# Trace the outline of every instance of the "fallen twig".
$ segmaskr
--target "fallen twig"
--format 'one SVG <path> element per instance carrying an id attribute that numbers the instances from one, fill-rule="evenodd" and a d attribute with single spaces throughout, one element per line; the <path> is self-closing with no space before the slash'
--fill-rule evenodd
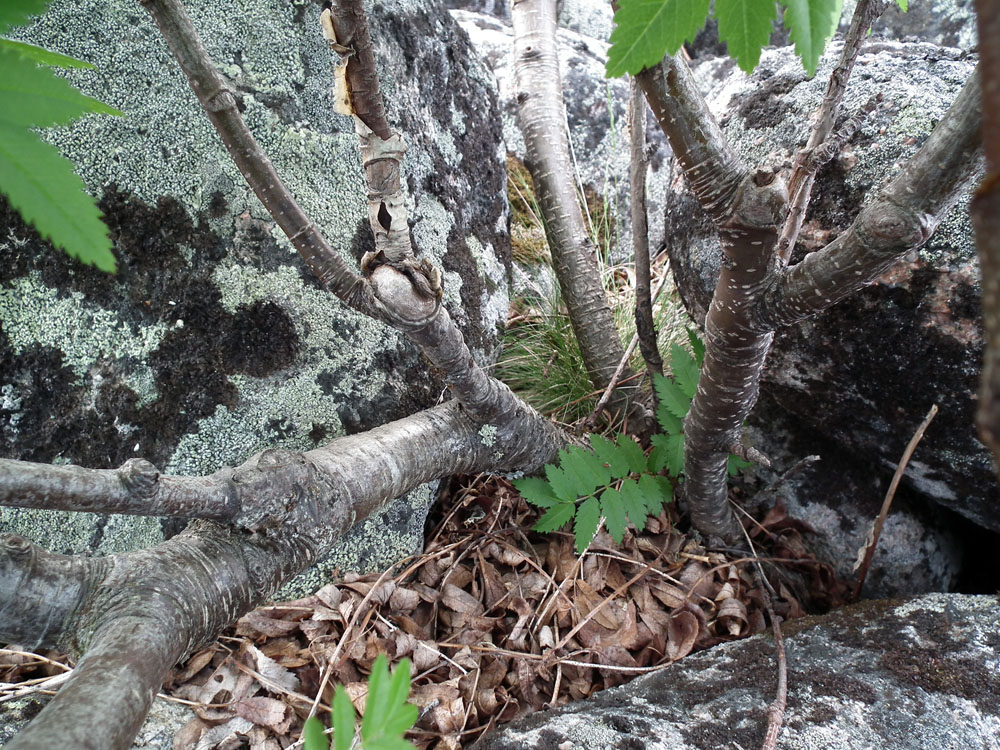
<path id="1" fill-rule="evenodd" d="M 903 454 L 898 464 L 879 513 L 874 523 L 866 544 L 863 548 L 863 556 L 859 553 L 859 562 L 854 568 L 860 570 L 851 598 L 856 601 L 859 596 L 872 560 L 884 524 L 900 481 L 910 459 L 916 448 L 930 424 L 938 412 L 938 406 L 934 404 L 912 437 Z"/>

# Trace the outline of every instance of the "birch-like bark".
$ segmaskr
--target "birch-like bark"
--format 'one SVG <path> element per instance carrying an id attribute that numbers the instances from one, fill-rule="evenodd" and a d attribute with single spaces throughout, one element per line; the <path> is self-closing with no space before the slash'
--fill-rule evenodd
<path id="1" fill-rule="evenodd" d="M 513 0 L 511 13 L 514 35 L 516 94 L 519 124 L 525 139 L 526 161 L 540 205 L 554 268 L 586 369 L 594 386 L 600 391 L 606 388 L 623 356 L 623 349 L 606 297 L 594 245 L 589 236 L 574 185 L 574 171 L 567 140 L 556 37 L 556 0 Z M 612 407 L 623 414 L 629 410 L 628 397 L 636 395 L 636 388 L 620 387 L 612 398 Z"/>
<path id="2" fill-rule="evenodd" d="M 322 448 L 304 453 L 265 451 L 241 466 L 202 478 L 208 492 L 232 496 L 239 507 L 273 509 L 280 500 L 281 515 L 260 515 L 252 530 L 205 521 L 194 522 L 185 532 L 156 547 L 107 558 L 69 558 L 48 553 L 11 534 L 0 539 L 0 640 L 57 647 L 83 654 L 75 673 L 52 701 L 7 747 L 11 750 L 59 747 L 104 750 L 129 747 L 168 668 L 213 637 L 226 625 L 271 596 L 283 583 L 327 552 L 347 529 L 414 487 L 437 477 L 481 471 L 538 471 L 564 445 L 565 436 L 528 407 L 487 433 L 454 401 L 362 434 L 339 438 Z"/>
<path id="3" fill-rule="evenodd" d="M 775 329 L 821 311 L 871 282 L 896 260 L 926 242 L 975 170 L 980 109 L 978 86 L 974 75 L 927 141 L 896 178 L 840 238 L 787 270 L 777 252 L 777 242 L 788 201 L 781 181 L 760 170 L 751 180 L 724 140 L 683 61 L 668 57 L 659 65 L 636 76 L 696 196 L 720 232 L 723 254 L 722 270 L 706 319 L 706 356 L 698 389 L 685 422 L 685 482 L 683 491 L 695 528 L 733 541 L 740 531 L 727 504 L 726 471 L 727 454 L 739 448 L 742 424 L 756 400 L 761 372 Z"/>
<path id="4" fill-rule="evenodd" d="M 971 209 L 980 261 L 982 284 L 982 300 L 986 339 L 977 414 L 979 433 L 1000 466 L 1000 12 L 995 3 L 988 0 L 976 0 L 978 23 L 983 105 L 983 142 L 986 159 L 986 175 L 975 196 Z"/>
<path id="5" fill-rule="evenodd" d="M 304 213 L 278 175 L 271 162 L 247 127 L 237 107 L 236 99 L 210 60 L 191 21 L 179 0 L 140 0 L 153 17 L 172 53 L 182 69 L 207 116 L 219 134 L 229 154 L 251 188 L 319 280 L 350 307 L 378 318 L 378 308 L 365 281 L 351 270 Z"/>
<path id="6" fill-rule="evenodd" d="M 813 154 L 830 139 L 850 75 L 860 52 L 862 42 L 872 25 L 887 9 L 890 0 L 858 0 L 844 43 L 840 59 L 832 71 L 808 141 L 804 149 L 798 152 L 789 181 L 790 209 L 779 241 L 778 258 L 783 265 L 787 265 L 802 225 L 816 175 L 821 164 L 813 158 Z"/>

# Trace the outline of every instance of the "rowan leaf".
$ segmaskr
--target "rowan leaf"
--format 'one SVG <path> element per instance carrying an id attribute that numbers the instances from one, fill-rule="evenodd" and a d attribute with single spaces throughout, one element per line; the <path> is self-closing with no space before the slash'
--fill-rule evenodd
<path id="1" fill-rule="evenodd" d="M 628 461 L 624 453 L 614 444 L 602 436 L 591 434 L 590 440 L 595 453 L 602 461 L 608 465 L 611 476 L 617 479 L 625 477 L 630 473 L 629 468 Z"/>
<path id="2" fill-rule="evenodd" d="M 681 346 L 674 344 L 671 348 L 670 368 L 677 384 L 689 399 L 693 399 L 696 392 L 700 374 L 700 369 L 698 364 L 690 353 Z"/>
<path id="3" fill-rule="evenodd" d="M 571 446 L 561 453 L 560 467 L 576 481 L 579 496 L 583 496 L 593 493 L 598 487 L 608 484 L 611 479 L 611 473 L 602 460 L 592 452 L 583 449 L 577 446 Z"/>
<path id="4" fill-rule="evenodd" d="M 703 365 L 705 353 L 705 347 L 704 343 L 698 335 L 696 329 L 688 329 L 687 331 L 688 339 L 692 349 L 693 354 L 699 368 L 700 369 Z"/>
<path id="5" fill-rule="evenodd" d="M 734 476 L 742 469 L 750 467 L 752 463 L 736 455 L 730 454 L 727 463 L 727 472 L 729 476 Z"/>
<path id="6" fill-rule="evenodd" d="M 630 480 L 626 480 L 622 483 L 620 494 L 621 504 L 629 520 L 638 531 L 642 531 L 645 526 L 649 513 L 643 496 L 642 485 Z M 646 478 L 650 475 L 644 475 L 640 479 Z"/>
<path id="7" fill-rule="evenodd" d="M 653 449 L 650 455 L 649 466 L 651 471 L 658 472 L 666 469 L 671 476 L 678 477 L 683 473 L 684 437 L 682 431 L 668 435 L 654 435 L 651 439 Z"/>
<path id="8" fill-rule="evenodd" d="M 0 4 L 0 34 L 6 34 L 11 27 L 26 24 L 30 18 L 43 13 L 49 4 L 50 0 L 3 0 Z"/>
<path id="9" fill-rule="evenodd" d="M 726 43 L 729 56 L 735 58 L 741 69 L 749 75 L 759 62 L 761 49 L 768 44 L 772 30 L 772 22 L 777 19 L 777 9 L 775 0 L 714 0 L 714 14 L 718 21 L 719 39 Z"/>
<path id="10" fill-rule="evenodd" d="M 30 130 L 0 123 L 0 189 L 26 222 L 34 225 L 40 233 L 69 254 L 104 271 L 113 272 L 116 266 L 106 225 L 100 221 L 100 213 L 91 197 L 85 192 L 83 183 L 73 171 L 72 165 L 60 155 L 56 149 L 43 141 Z"/>
<path id="11" fill-rule="evenodd" d="M 547 509 L 535 525 L 534 530 L 540 532 L 550 532 L 561 528 L 573 518 L 576 510 L 575 504 L 571 502 L 561 502 Z"/>
<path id="12" fill-rule="evenodd" d="M 577 492 L 577 484 L 574 478 L 567 474 L 568 473 L 556 465 L 550 464 L 546 464 L 544 468 L 549 483 L 555 496 L 562 501 L 575 502 L 581 494 Z"/>
<path id="13" fill-rule="evenodd" d="M 626 528 L 626 520 L 625 505 L 619 493 L 611 494 L 607 492 L 601 494 L 601 511 L 605 518 L 605 523 L 608 531 L 616 543 L 622 542 Z M 622 482 L 622 494 L 627 486 L 635 483 L 631 480 L 627 479 Z"/>
<path id="14" fill-rule="evenodd" d="M 590 496 L 578 507 L 574 523 L 574 534 L 576 551 L 578 555 L 582 555 L 593 539 L 597 531 L 600 518 L 600 506 L 596 497 Z"/>
<path id="15" fill-rule="evenodd" d="M 668 413 L 679 419 L 683 419 L 690 409 L 691 399 L 673 379 L 657 374 L 654 378 L 654 387 L 656 391 L 660 406 L 665 408 Z"/>
<path id="16" fill-rule="evenodd" d="M 780 0 L 785 7 L 784 24 L 808 75 L 814 75 L 824 48 L 836 29 L 842 11 L 842 0 Z"/>
<path id="17" fill-rule="evenodd" d="M 617 437 L 616 442 L 626 461 L 630 472 L 635 473 L 641 473 L 645 471 L 647 465 L 646 458 L 642 449 L 632 437 L 621 432 Z"/>
<path id="18" fill-rule="evenodd" d="M 0 49 L 8 49 L 37 64 L 66 68 L 87 69 L 96 69 L 91 63 L 27 43 L 6 39 L 0 39 Z"/>
<path id="19" fill-rule="evenodd" d="M 337 685 L 334 698 L 332 717 L 334 728 L 334 750 L 350 750 L 356 731 L 356 714 L 351 699 L 343 685 Z"/>
<path id="20" fill-rule="evenodd" d="M 662 509 L 663 505 L 672 501 L 673 497 L 673 487 L 669 480 L 664 477 L 653 476 L 646 474 L 640 477 L 637 483 L 640 490 L 649 515 L 657 515 Z"/>
<path id="21" fill-rule="evenodd" d="M 555 504 L 561 502 L 554 494 L 550 485 L 546 480 L 535 477 L 530 477 L 512 480 L 512 484 L 524 498 L 528 502 L 538 507 L 547 508 L 551 507 Z"/>
<path id="22" fill-rule="evenodd" d="M 666 53 L 675 54 L 685 40 L 692 40 L 705 23 L 709 10 L 709 0 L 622 0 L 614 17 L 616 26 L 611 35 L 606 68 L 606 77 L 611 78 L 620 76 L 626 73 L 635 74 L 660 62 Z"/>
<path id="23" fill-rule="evenodd" d="M 903 12 L 908 12 L 908 0 L 897 0 L 898 5 Z"/>
<path id="24" fill-rule="evenodd" d="M 329 742 L 324 732 L 324 728 L 321 722 L 314 716 L 307 719 L 304 725 L 302 735 L 304 746 L 304 750 L 329 750 Z M 342 691 L 344 687 L 337 685 L 338 691 Z M 339 744 L 335 750 L 342 750 Z"/>
<path id="25" fill-rule="evenodd" d="M 385 653 L 380 653 L 373 664 L 368 684 L 368 692 L 361 730 L 363 745 L 367 750 L 377 748 L 382 750 L 409 749 L 414 747 L 400 736 L 414 725 L 418 717 L 418 708 L 406 702 L 410 689 L 410 662 L 406 659 L 401 659 L 390 678 Z"/>

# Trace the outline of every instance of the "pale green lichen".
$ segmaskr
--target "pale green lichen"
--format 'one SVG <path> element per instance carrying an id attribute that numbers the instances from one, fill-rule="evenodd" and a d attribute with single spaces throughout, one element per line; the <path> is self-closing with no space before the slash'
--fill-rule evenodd
<path id="1" fill-rule="evenodd" d="M 490 424 L 485 424 L 480 429 L 478 433 L 482 444 L 487 447 L 491 447 L 496 443 L 497 435 L 497 426 Z"/>
<path id="2" fill-rule="evenodd" d="M 383 570 L 405 557 L 421 552 L 424 542 L 423 521 L 436 493 L 432 489 L 431 485 L 422 485 L 403 496 L 380 512 L 358 524 L 340 539 L 327 557 L 299 575 L 274 596 L 276 601 L 298 598 L 312 593 L 322 586 L 350 571 L 364 573 Z M 404 529 L 400 519 L 408 520 Z"/>
<path id="3" fill-rule="evenodd" d="M 96 362 L 103 358 L 117 359 L 127 357 L 142 360 L 159 345 L 168 328 L 160 323 L 135 330 L 111 311 L 86 303 L 84 296 L 80 291 L 62 295 L 43 283 L 39 272 L 33 272 L 27 276 L 16 279 L 8 287 L 0 288 L 0 318 L 14 354 L 19 354 L 32 345 L 51 347 L 62 352 L 64 365 L 72 369 L 79 384 Z M 152 382 L 152 374 L 146 366 L 138 365 L 135 381 L 139 384 Z"/>

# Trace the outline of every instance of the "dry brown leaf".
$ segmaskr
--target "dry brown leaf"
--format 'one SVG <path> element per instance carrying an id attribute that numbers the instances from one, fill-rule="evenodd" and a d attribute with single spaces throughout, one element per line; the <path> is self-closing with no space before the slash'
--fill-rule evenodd
<path id="1" fill-rule="evenodd" d="M 441 594 L 441 603 L 446 607 L 458 613 L 466 615 L 479 615 L 483 613 L 483 605 L 474 597 L 465 591 L 458 587 L 447 582 L 443 588 Z"/>
<path id="2" fill-rule="evenodd" d="M 336 609 L 343 595 L 337 584 L 327 584 L 317 591 L 314 595 L 329 609 Z"/>
<path id="3" fill-rule="evenodd" d="M 715 586 L 710 566 L 697 560 L 690 560 L 685 564 L 678 577 L 686 591 L 690 591 L 695 597 L 713 598 Z"/>
<path id="4" fill-rule="evenodd" d="M 728 598 L 723 601 L 720 606 L 718 612 L 718 621 L 725 631 L 723 635 L 736 637 L 745 631 L 748 625 L 747 609 L 745 604 L 737 599 L 733 598 Z"/>
<path id="5" fill-rule="evenodd" d="M 398 586 L 392 594 L 389 601 L 389 606 L 392 612 L 397 613 L 410 613 L 417 607 L 421 600 L 419 595 L 415 590 L 402 586 Z"/>
<path id="6" fill-rule="evenodd" d="M 244 616 L 237 621 L 236 629 L 237 635 L 242 636 L 256 638 L 263 636 L 270 637 L 284 636 L 299 630 L 299 623 L 295 620 L 278 619 L 263 614 L 259 611 L 253 611 Z"/>
<path id="7" fill-rule="evenodd" d="M 247 653 L 251 661 L 251 666 L 264 678 L 262 683 L 265 689 L 273 693 L 277 691 L 294 692 L 298 690 L 299 680 L 294 674 L 252 645 L 248 645 Z"/>
<path id="8" fill-rule="evenodd" d="M 672 617 L 668 620 L 666 654 L 671 661 L 675 661 L 687 655 L 692 649 L 697 639 L 699 632 L 699 620 L 690 610 L 683 610 Z"/>
<path id="9" fill-rule="evenodd" d="M 293 716 L 292 712 L 288 705 L 281 701 L 266 697 L 252 697 L 235 703 L 234 708 L 237 715 L 257 725 L 268 727 L 278 734 L 285 734 L 290 727 Z"/>

